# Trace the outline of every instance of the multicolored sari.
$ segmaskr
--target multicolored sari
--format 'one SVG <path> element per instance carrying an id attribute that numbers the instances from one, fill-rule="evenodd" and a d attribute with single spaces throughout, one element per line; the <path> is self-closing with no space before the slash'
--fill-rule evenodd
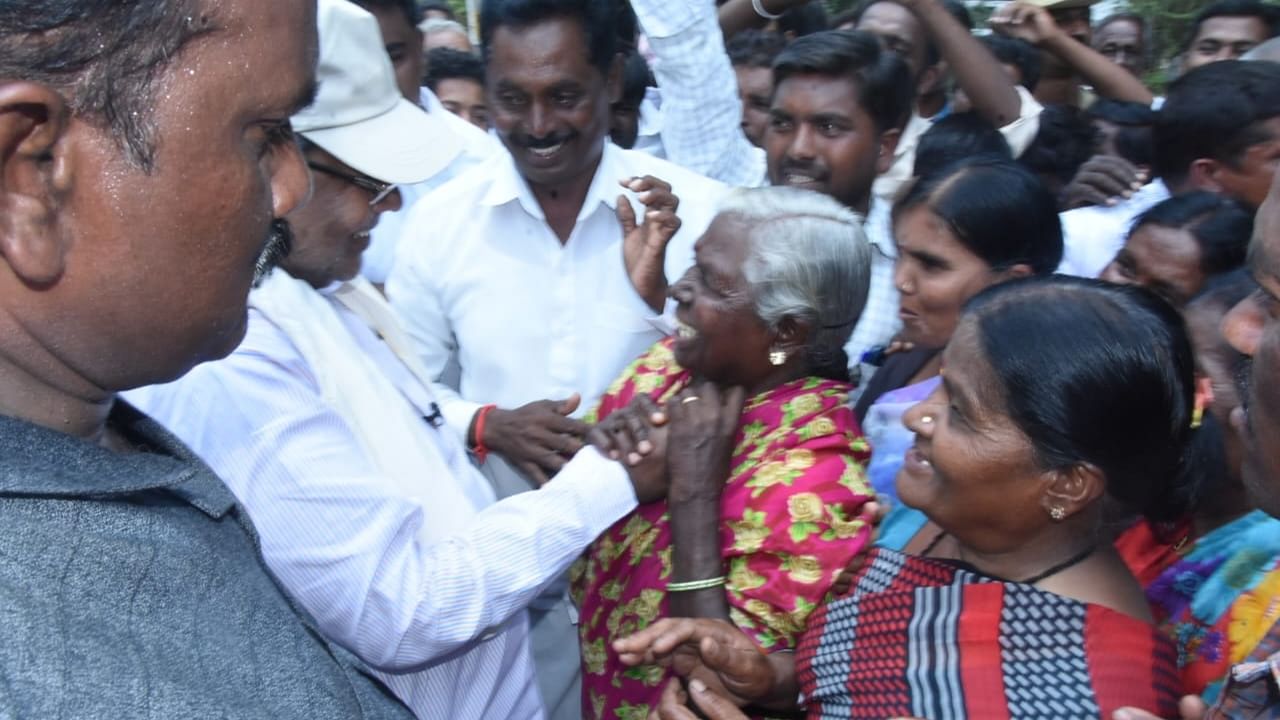
<path id="1" fill-rule="evenodd" d="M 732 621 L 767 652 L 791 648 L 838 573 L 870 542 L 871 531 L 859 514 L 870 496 L 863 469 L 869 453 L 848 403 L 849 385 L 809 377 L 747 400 L 736 437 L 730 477 L 722 496 L 721 543 L 727 580 L 726 592 Z M 584 718 L 643 719 L 658 702 L 667 672 L 661 667 L 625 668 L 611 649 L 611 641 L 634 633 L 668 613 L 666 588 L 671 574 L 671 537 L 666 502 L 642 506 L 599 538 L 573 570 L 573 595 L 580 608 Z M 661 342 L 631 365 L 605 395 L 592 421 L 604 418 L 642 393 L 662 403 L 688 385 L 691 376 L 676 364 L 669 342 Z"/>
<path id="2" fill-rule="evenodd" d="M 1280 521 L 1256 510 L 1193 541 L 1173 544 L 1143 521 L 1116 539 L 1116 547 L 1144 588 L 1157 623 L 1175 642 L 1178 652 L 1178 665 L 1184 694 L 1199 694 L 1211 703 L 1216 700 L 1231 667 L 1246 660 L 1280 618 Z M 1172 535 L 1184 538 L 1188 527 Z"/>
<path id="3" fill-rule="evenodd" d="M 1157 628 L 1112 610 L 1052 594 L 1028 585 L 994 580 L 953 564 L 878 548 L 871 551 L 849 595 L 828 603 L 815 612 L 797 651 L 796 668 L 811 718 L 867 718 L 918 717 L 932 720 L 1028 718 L 1108 718 L 1119 707 L 1134 706 L 1154 711 L 1161 717 L 1176 717 L 1177 685 L 1173 647 Z"/>

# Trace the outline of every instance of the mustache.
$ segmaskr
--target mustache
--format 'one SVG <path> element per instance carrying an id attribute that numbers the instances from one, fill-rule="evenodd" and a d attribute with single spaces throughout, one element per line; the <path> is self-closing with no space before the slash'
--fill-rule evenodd
<path id="1" fill-rule="evenodd" d="M 524 135 L 513 136 L 513 141 L 519 146 L 530 149 L 545 149 L 559 144 L 568 142 L 576 137 L 576 133 L 572 132 L 565 132 L 549 135 L 541 138 Z"/>
<path id="2" fill-rule="evenodd" d="M 288 221 L 282 218 L 272 220 L 267 241 L 255 264 L 253 287 L 258 287 L 265 278 L 287 257 L 293 246 L 294 240 L 294 234 L 291 226 Z"/>

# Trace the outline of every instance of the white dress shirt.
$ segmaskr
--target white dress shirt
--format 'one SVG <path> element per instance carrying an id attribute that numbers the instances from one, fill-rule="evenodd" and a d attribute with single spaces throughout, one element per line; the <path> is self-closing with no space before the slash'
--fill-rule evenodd
<path id="1" fill-rule="evenodd" d="M 867 300 L 862 315 L 845 347 L 848 359 L 851 377 L 859 381 L 869 379 L 874 369 L 863 365 L 862 358 L 867 351 L 887 345 L 901 328 L 899 312 L 899 293 L 894 283 L 894 267 L 897 255 L 891 227 L 891 208 L 889 203 L 873 196 L 863 229 L 872 247 L 870 277 Z"/>
<path id="2" fill-rule="evenodd" d="M 895 201 L 899 192 L 906 183 L 913 178 L 917 147 L 921 136 L 932 126 L 934 119 L 921 117 L 916 111 L 913 102 L 912 115 L 904 129 L 894 153 L 893 163 L 888 171 L 878 177 L 873 188 L 874 195 L 891 203 Z M 1023 86 L 1014 86 L 1020 99 L 1019 117 L 999 129 L 1009 146 L 1015 158 L 1020 157 L 1034 141 L 1039 131 L 1039 117 L 1044 108 Z"/>
<path id="3" fill-rule="evenodd" d="M 1155 205 L 1170 198 L 1170 191 L 1162 180 L 1157 179 L 1139 189 L 1128 199 L 1113 206 L 1092 206 L 1075 209 L 1060 214 L 1064 239 L 1064 256 L 1057 273 L 1089 278 L 1097 278 L 1124 245 L 1134 220 Z"/>
<path id="4" fill-rule="evenodd" d="M 344 415 L 323 400 L 318 379 L 326 371 L 311 365 L 282 329 L 253 307 L 244 343 L 228 359 L 199 366 L 178 382 L 127 393 L 129 400 L 164 423 L 217 471 L 245 507 L 260 535 L 263 557 L 286 589 L 316 620 L 320 629 L 380 671 L 379 676 L 420 718 L 542 718 L 543 712 L 529 652 L 526 605 L 579 555 L 587 544 L 636 505 L 625 470 L 590 449 L 583 450 L 546 488 L 498 501 L 453 435 L 422 424 L 448 468 L 426 468 L 414 482 L 379 472 Z M 326 337 L 399 388 L 411 414 L 426 418 L 432 414 L 433 394 L 359 318 L 327 294 L 319 310 L 336 314 L 329 327 L 346 327 L 344 337 Z M 432 492 L 436 483 L 456 484 L 447 492 Z M 442 535 L 440 527 L 461 528 Z"/>
<path id="5" fill-rule="evenodd" d="M 414 206 L 387 289 L 389 299 L 405 322 L 428 371 L 439 377 L 456 351 L 461 370 L 459 390 L 436 386 L 446 420 L 463 441 L 475 411 L 488 402 L 510 410 L 541 399 L 564 399 L 577 392 L 583 399 L 578 415 L 591 407 L 626 366 L 661 337 L 653 322 L 653 313 L 632 287 L 623 261 L 621 229 L 615 215 L 616 197 L 626 194 L 640 218 L 644 207 L 617 182 L 635 176 L 652 175 L 669 182 L 680 201 L 681 228 L 667 246 L 666 263 L 667 280 L 674 283 L 693 262 L 692 245 L 713 219 L 726 187 L 647 154 L 607 144 L 570 238 L 563 245 L 547 223 L 542 210 L 507 152 L 449 184 Z"/>
<path id="6" fill-rule="evenodd" d="M 399 186 L 402 202 L 400 211 L 383 213 L 371 234 L 370 244 L 363 254 L 361 274 L 376 285 L 385 283 L 390 273 L 406 218 L 412 206 L 428 193 L 503 150 L 496 138 L 446 109 L 430 89 L 423 87 L 421 91 L 420 105 L 429 113 L 440 118 L 452 132 L 455 140 L 461 144 L 461 152 L 445 169 L 423 182 Z"/>
<path id="7" fill-rule="evenodd" d="M 765 152 L 750 143 L 741 129 L 742 105 L 737 90 L 737 78 L 726 52 L 714 2 L 710 0 L 632 0 L 632 6 L 654 56 L 652 66 L 661 93 L 661 143 L 667 159 L 691 170 L 737 187 L 757 187 L 767 183 Z"/>

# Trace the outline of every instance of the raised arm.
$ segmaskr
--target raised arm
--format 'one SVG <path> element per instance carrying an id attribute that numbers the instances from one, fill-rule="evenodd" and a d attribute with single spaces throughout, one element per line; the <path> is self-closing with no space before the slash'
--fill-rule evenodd
<path id="1" fill-rule="evenodd" d="M 942 58 L 946 60 L 955 76 L 957 84 L 969 97 L 974 110 L 999 129 L 1019 119 L 1022 101 L 1013 83 L 1002 69 L 994 56 L 959 21 L 954 18 L 938 0 L 895 0 L 912 11 L 925 27 Z"/>
<path id="2" fill-rule="evenodd" d="M 741 129 L 742 108 L 737 89 L 737 79 L 725 49 L 724 40 L 718 25 L 714 0 L 632 0 L 632 5 L 655 55 L 654 74 L 662 93 L 663 143 L 668 159 L 686 168 L 733 186 L 747 187 L 761 185 L 765 176 L 763 152 L 751 144 Z M 748 0 L 746 12 L 753 13 Z"/>
<path id="3" fill-rule="evenodd" d="M 1154 96 L 1137 78 L 1090 47 L 1076 40 L 1063 31 L 1044 8 L 1021 2 L 1012 2 L 1000 9 L 989 21 L 993 29 L 1000 34 L 1022 39 L 1056 56 L 1065 64 L 1072 68 L 1090 84 L 1098 95 L 1116 100 L 1151 105 Z"/>

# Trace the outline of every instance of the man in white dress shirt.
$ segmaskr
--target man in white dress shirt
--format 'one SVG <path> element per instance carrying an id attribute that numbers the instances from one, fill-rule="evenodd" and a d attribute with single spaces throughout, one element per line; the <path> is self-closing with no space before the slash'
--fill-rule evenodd
<path id="1" fill-rule="evenodd" d="M 399 95 L 372 16 L 344 0 L 320 0 L 320 94 L 314 106 L 292 118 L 314 177 L 313 202 L 291 216 L 296 235 L 288 258 L 252 292 L 246 339 L 226 361 L 205 364 L 175 383 L 131 393 L 130 399 L 172 429 L 221 475 L 247 510 L 259 533 L 263 557 L 285 589 L 315 620 L 322 633 L 358 654 L 419 718 L 504 720 L 545 716 L 530 657 L 526 607 L 597 535 L 656 491 L 632 483 L 626 470 L 590 449 L 583 450 L 542 490 L 499 502 L 455 435 L 445 430 L 425 371 L 385 299 L 356 274 L 376 216 L 400 205 L 393 181 L 412 182 L 438 170 L 451 156 L 435 141 L 436 122 Z"/>
<path id="2" fill-rule="evenodd" d="M 455 355 L 461 372 L 458 388 L 436 388 L 443 414 L 457 438 L 479 452 L 502 493 L 531 488 L 559 471 L 581 446 L 586 427 L 576 418 L 589 409 L 630 362 L 663 336 L 653 322 L 664 310 L 667 282 L 677 280 L 693 262 L 692 244 L 710 223 L 725 187 L 640 151 L 624 150 L 607 141 L 612 105 L 620 96 L 622 62 L 618 50 L 619 6 L 607 0 L 490 0 L 481 7 L 487 91 L 493 126 L 507 151 L 433 193 L 413 207 L 387 287 L 388 297 L 406 323 L 428 371 L 438 378 Z M 576 631 L 562 590 L 533 609 L 535 654 L 545 699 L 557 718 L 580 716 Z M 646 226 L 678 211 L 680 228 L 648 265 L 624 249 L 623 219 L 642 217 Z"/>
<path id="3" fill-rule="evenodd" d="M 1124 244 L 1134 218 L 1170 196 L 1200 190 L 1222 194 L 1255 209 L 1264 201 L 1275 169 L 1280 165 L 1280 64 L 1231 60 L 1210 64 L 1191 71 L 1172 84 L 1154 129 L 1154 171 L 1158 178 L 1116 205 L 1084 207 L 1061 214 L 1064 236 L 1064 257 L 1059 273 L 1096 278 Z"/>

